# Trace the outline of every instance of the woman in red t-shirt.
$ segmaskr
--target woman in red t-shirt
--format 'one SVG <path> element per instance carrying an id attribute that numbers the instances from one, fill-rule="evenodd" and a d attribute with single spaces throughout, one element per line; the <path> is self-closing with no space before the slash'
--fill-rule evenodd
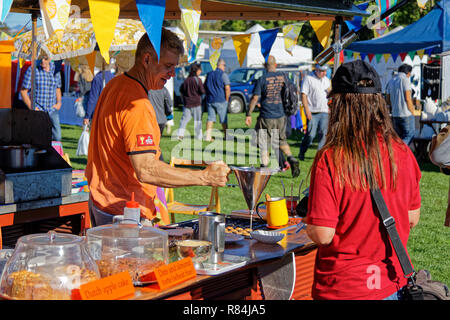
<path id="1" fill-rule="evenodd" d="M 378 211 L 371 201 L 370 187 L 379 187 L 391 214 L 394 218 L 402 243 L 406 247 L 410 229 L 418 223 L 420 212 L 420 193 L 419 184 L 421 173 L 414 156 L 410 150 L 395 133 L 386 104 L 381 94 L 381 84 L 378 74 L 370 65 L 360 60 L 356 60 L 342 65 L 333 76 L 328 131 L 324 147 L 317 153 L 312 167 L 307 219 L 307 232 L 311 239 L 319 245 L 315 267 L 312 295 L 314 299 L 376 299 L 397 298 L 397 293 L 406 282 L 398 259 L 390 244 L 387 233 L 381 224 Z"/>

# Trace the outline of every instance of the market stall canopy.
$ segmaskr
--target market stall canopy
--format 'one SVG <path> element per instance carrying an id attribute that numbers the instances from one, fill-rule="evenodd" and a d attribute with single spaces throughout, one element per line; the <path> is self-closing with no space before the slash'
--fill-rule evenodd
<path id="1" fill-rule="evenodd" d="M 354 16 L 366 16 L 370 14 L 359 9 L 353 4 L 353 0 L 247 0 L 203 0 L 201 4 L 201 20 L 303 20 L 318 19 L 323 20 L 332 19 L 336 16 L 341 16 L 350 18 Z M 13 12 L 22 12 L 26 13 L 39 10 L 39 0 L 14 0 L 11 10 Z M 135 0 L 120 0 L 120 18 L 139 18 Z M 181 14 L 177 0 L 166 0 L 165 20 L 180 20 Z M 72 0 L 71 4 L 80 7 L 81 17 L 89 17 L 89 9 L 88 0 Z"/>
<path id="2" fill-rule="evenodd" d="M 371 40 L 354 42 L 345 49 L 353 51 L 370 54 L 383 54 L 388 53 L 392 54 L 415 51 L 423 49 L 427 49 L 434 48 L 433 53 L 440 53 L 450 51 L 450 0 L 441 0 L 427 15 L 415 22 L 407 26 L 401 30 L 390 35 L 380 38 Z"/>

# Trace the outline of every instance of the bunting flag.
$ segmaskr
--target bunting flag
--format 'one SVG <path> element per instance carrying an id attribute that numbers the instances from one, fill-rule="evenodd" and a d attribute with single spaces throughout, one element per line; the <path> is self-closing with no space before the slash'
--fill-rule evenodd
<path id="1" fill-rule="evenodd" d="M 251 38 L 251 34 L 244 34 L 242 35 L 238 35 L 232 36 L 233 44 L 234 45 L 240 66 L 242 67 L 244 61 L 247 53 L 248 47 L 250 43 Z"/>
<path id="2" fill-rule="evenodd" d="M 92 73 L 93 75 L 94 73 L 96 58 L 97 51 L 95 49 L 92 53 L 88 54 L 85 56 L 89 67 Z"/>
<path id="3" fill-rule="evenodd" d="M 284 38 L 285 49 L 291 56 L 293 55 L 292 51 L 293 51 L 297 43 L 299 35 L 304 24 L 304 22 L 300 23 L 283 26 L 282 31 Z"/>
<path id="4" fill-rule="evenodd" d="M 107 64 L 110 64 L 109 49 L 113 40 L 116 26 L 118 20 L 120 9 L 120 0 L 111 0 L 107 1 L 97 0 L 88 0 L 92 24 L 98 46 L 101 54 Z"/>
<path id="5" fill-rule="evenodd" d="M 160 58 L 160 52 L 161 38 L 162 28 L 165 12 L 166 4 L 166 0 L 136 0 L 136 4 L 139 16 L 150 40 L 157 54 L 158 62 Z"/>
<path id="6" fill-rule="evenodd" d="M 197 43 L 196 44 L 192 43 L 190 45 L 188 53 L 188 62 L 190 63 L 194 62 L 197 56 L 198 50 L 200 46 L 203 41 L 203 39 L 198 39 Z"/>
<path id="7" fill-rule="evenodd" d="M 362 24 L 362 16 L 354 16 L 354 18 L 350 21 L 345 21 L 346 24 L 349 29 L 350 30 L 357 31 L 361 28 Z M 366 11 L 369 5 L 369 2 L 367 2 L 357 5 L 358 8 L 363 11 Z"/>
<path id="8" fill-rule="evenodd" d="M 323 48 L 327 48 L 329 39 L 333 21 L 329 20 L 323 20 L 325 21 L 317 20 L 311 20 L 310 23 L 317 37 Z"/>
<path id="9" fill-rule="evenodd" d="M 383 54 L 384 59 L 386 63 L 388 62 L 390 55 L 391 54 Z"/>
<path id="10" fill-rule="evenodd" d="M 399 55 L 402 61 L 404 61 L 405 57 L 406 57 L 407 53 L 400 53 Z"/>
<path id="11" fill-rule="evenodd" d="M 187 40 L 187 44 L 193 43 L 197 43 L 199 27 L 200 23 L 201 11 L 201 0 L 179 0 L 178 2 L 181 13 L 181 25 L 185 33 Z"/>
<path id="12" fill-rule="evenodd" d="M 417 2 L 418 6 L 422 9 L 425 9 L 426 5 L 426 3 L 429 1 L 427 0 L 417 0 Z"/>
<path id="13" fill-rule="evenodd" d="M 408 52 L 408 54 L 412 61 L 413 59 L 414 61 L 414 58 L 416 54 L 416 52 L 415 51 L 412 51 Z"/>
<path id="14" fill-rule="evenodd" d="M 375 54 L 369 54 L 367 55 L 369 59 L 369 62 L 372 62 L 373 58 L 374 58 Z"/>
<path id="15" fill-rule="evenodd" d="M 423 58 L 425 51 L 424 49 L 420 50 L 417 50 L 417 54 L 420 58 L 421 60 Z"/>
<path id="16" fill-rule="evenodd" d="M 368 54 L 363 53 L 360 53 L 361 60 L 364 61 L 364 60 L 367 55 Z"/>
<path id="17" fill-rule="evenodd" d="M 0 3 L 0 22 L 2 22 L 3 23 L 7 16 L 10 10 L 13 0 L 1 0 Z"/>
<path id="18" fill-rule="evenodd" d="M 397 3 L 397 0 L 376 0 L 377 5 L 379 9 L 380 14 L 383 13 L 393 6 Z M 392 24 L 393 20 L 392 14 L 383 20 L 386 24 L 387 27 Z"/>
<path id="19" fill-rule="evenodd" d="M 380 63 L 381 57 L 383 57 L 383 54 L 375 54 L 376 59 L 377 63 Z"/>
<path id="20" fill-rule="evenodd" d="M 210 48 L 214 50 L 212 54 L 210 54 L 210 56 L 209 60 L 213 70 L 215 70 L 217 67 L 217 63 L 219 59 L 223 45 L 224 42 L 222 38 L 218 37 L 214 37 L 213 39 L 210 39 Z"/>
<path id="21" fill-rule="evenodd" d="M 68 21 L 69 17 L 71 0 L 39 0 L 40 8 L 44 31 L 47 39 L 55 33 L 59 41 L 61 41 L 63 36 L 65 27 Z"/>
<path id="22" fill-rule="evenodd" d="M 396 60 L 399 55 L 398 53 L 394 53 L 392 54 L 391 54 L 393 62 L 395 63 Z"/>
<path id="23" fill-rule="evenodd" d="M 268 58 L 274 42 L 275 42 L 278 32 L 278 28 L 273 29 L 265 30 L 259 32 L 261 47 L 261 52 L 267 63 Z"/>

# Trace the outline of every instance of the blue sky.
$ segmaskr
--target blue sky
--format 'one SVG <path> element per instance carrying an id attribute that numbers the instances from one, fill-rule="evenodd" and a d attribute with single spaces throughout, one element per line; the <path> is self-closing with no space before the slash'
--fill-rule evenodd
<path id="1" fill-rule="evenodd" d="M 10 12 L 7 16 L 4 22 L 10 28 L 19 26 L 21 27 L 31 20 L 31 14 L 15 13 Z M 27 29 L 31 29 L 31 22 L 27 25 Z M 40 23 L 40 18 L 38 18 L 38 26 Z"/>

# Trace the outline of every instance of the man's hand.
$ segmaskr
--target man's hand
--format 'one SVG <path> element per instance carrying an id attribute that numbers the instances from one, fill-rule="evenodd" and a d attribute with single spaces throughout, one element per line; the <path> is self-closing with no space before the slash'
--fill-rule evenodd
<path id="1" fill-rule="evenodd" d="M 311 121 L 312 119 L 312 114 L 309 109 L 306 109 L 305 107 L 305 112 L 307 119 L 307 120 Z"/>
<path id="2" fill-rule="evenodd" d="M 57 103 L 51 107 L 54 108 L 56 110 L 60 110 L 62 104 L 60 103 Z"/>
<path id="3" fill-rule="evenodd" d="M 217 161 L 208 165 L 203 171 L 203 175 L 202 180 L 204 180 L 207 185 L 220 187 L 224 187 L 228 180 L 228 176 L 230 172 L 230 168 L 222 161 Z"/>
<path id="4" fill-rule="evenodd" d="M 248 127 L 252 124 L 252 117 L 250 116 L 246 116 L 245 123 Z"/>
<path id="5" fill-rule="evenodd" d="M 89 119 L 83 119 L 83 125 L 89 125 L 90 121 Z"/>

